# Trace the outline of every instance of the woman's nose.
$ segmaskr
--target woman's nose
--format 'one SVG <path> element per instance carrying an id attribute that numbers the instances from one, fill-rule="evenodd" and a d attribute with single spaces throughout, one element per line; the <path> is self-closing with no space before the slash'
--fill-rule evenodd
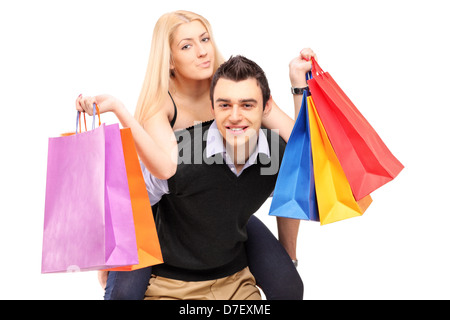
<path id="1" fill-rule="evenodd" d="M 203 57 L 207 55 L 207 51 L 204 46 L 205 45 L 201 44 L 198 46 L 198 50 L 197 54 L 199 57 Z"/>

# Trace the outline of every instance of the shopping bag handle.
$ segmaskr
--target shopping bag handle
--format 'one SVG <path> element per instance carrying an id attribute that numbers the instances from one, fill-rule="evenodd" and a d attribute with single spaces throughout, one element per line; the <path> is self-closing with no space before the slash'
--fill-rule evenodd
<path id="1" fill-rule="evenodd" d="M 100 115 L 99 111 L 98 106 L 94 103 L 93 113 L 92 130 L 96 129 L 95 128 L 95 117 L 97 113 L 99 124 L 100 127 L 101 123 Z M 78 111 L 77 114 L 76 125 L 76 129 L 75 134 L 79 133 L 78 132 L 78 127 L 81 134 L 81 130 L 80 111 Z M 85 112 L 83 112 L 84 119 L 85 131 L 87 131 L 86 119 Z"/>
<path id="2" fill-rule="evenodd" d="M 312 64 L 312 74 L 315 75 L 323 75 L 324 73 L 324 72 L 321 68 L 317 62 L 314 57 L 311 58 Z"/>
<path id="3" fill-rule="evenodd" d="M 77 114 L 77 127 L 79 128 L 80 134 L 81 132 L 81 121 L 79 121 L 80 113 L 80 111 L 78 111 Z M 85 112 L 83 112 L 84 122 L 85 131 L 87 131 L 86 118 Z"/>

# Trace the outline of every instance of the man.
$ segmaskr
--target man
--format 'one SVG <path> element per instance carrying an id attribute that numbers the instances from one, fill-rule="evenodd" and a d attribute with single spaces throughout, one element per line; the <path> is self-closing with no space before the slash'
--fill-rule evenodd
<path id="1" fill-rule="evenodd" d="M 262 298 L 248 269 L 244 244 L 246 240 L 246 224 L 249 218 L 270 196 L 274 188 L 285 144 L 279 136 L 270 131 L 266 133 L 261 129 L 262 118 L 270 112 L 270 90 L 264 72 L 257 64 L 241 56 L 230 58 L 219 68 L 214 76 L 211 87 L 211 98 L 215 120 L 176 132 L 179 149 L 179 162 L 176 173 L 169 180 L 157 180 L 143 167 L 144 175 L 152 204 L 158 203 L 156 222 L 165 264 L 153 266 L 153 275 L 146 293 L 146 299 L 234 299 L 241 300 Z"/>

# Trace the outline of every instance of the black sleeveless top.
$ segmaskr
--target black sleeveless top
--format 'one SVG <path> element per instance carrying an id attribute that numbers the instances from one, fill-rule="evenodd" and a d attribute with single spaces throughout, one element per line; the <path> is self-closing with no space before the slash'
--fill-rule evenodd
<path id="1" fill-rule="evenodd" d="M 173 128 L 175 124 L 177 117 L 177 108 L 172 96 L 168 90 L 168 92 L 170 97 L 173 103 L 174 109 L 174 114 L 173 118 L 170 122 L 171 127 Z M 152 210 L 154 218 L 156 218 L 156 214 L 158 206 L 158 203 L 152 205 Z"/>
<path id="2" fill-rule="evenodd" d="M 171 99 L 173 103 L 174 109 L 174 116 L 170 123 L 171 127 L 173 128 L 177 118 L 177 108 L 175 103 L 170 93 L 171 92 L 168 92 Z"/>

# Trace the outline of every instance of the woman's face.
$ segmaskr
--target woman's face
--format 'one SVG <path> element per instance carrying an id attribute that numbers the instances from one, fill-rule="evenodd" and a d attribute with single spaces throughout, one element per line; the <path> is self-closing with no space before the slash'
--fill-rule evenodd
<path id="1" fill-rule="evenodd" d="M 175 32 L 173 41 L 171 45 L 172 60 L 170 68 L 175 71 L 175 76 L 195 80 L 203 80 L 212 77 L 213 73 L 214 60 L 215 56 L 213 46 L 210 40 L 210 36 L 202 23 L 198 21 L 191 21 L 193 22 L 181 24 Z"/>

